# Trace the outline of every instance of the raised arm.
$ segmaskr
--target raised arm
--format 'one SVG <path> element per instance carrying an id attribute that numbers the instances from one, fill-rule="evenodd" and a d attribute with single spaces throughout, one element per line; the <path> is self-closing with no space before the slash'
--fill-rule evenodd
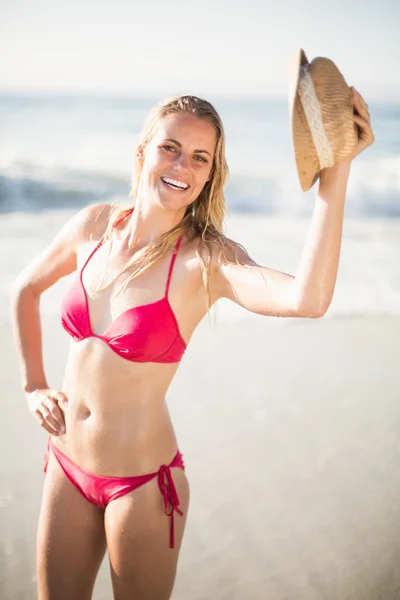
<path id="1" fill-rule="evenodd" d="M 227 260 L 219 260 L 215 257 L 212 264 L 212 285 L 211 290 L 213 301 L 221 297 L 228 298 L 249 311 L 268 316 L 291 317 L 309 317 L 314 318 L 323 316 L 329 307 L 333 296 L 338 268 L 342 235 L 344 208 L 347 185 L 352 160 L 374 141 L 367 104 L 353 87 L 353 102 L 358 114 L 354 114 L 354 120 L 360 128 L 359 142 L 352 155 L 333 167 L 321 171 L 318 191 L 314 210 L 308 235 L 298 268 L 295 276 L 258 265 L 239 246 L 228 248 Z M 239 264 L 233 264 L 235 250 Z"/>

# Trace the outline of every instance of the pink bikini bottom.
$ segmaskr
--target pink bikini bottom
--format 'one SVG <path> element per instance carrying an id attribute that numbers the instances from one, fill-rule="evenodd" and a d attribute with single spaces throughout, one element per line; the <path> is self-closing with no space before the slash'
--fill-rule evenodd
<path id="1" fill-rule="evenodd" d="M 96 506 L 103 509 L 113 500 L 136 489 L 158 476 L 158 485 L 164 501 L 164 512 L 170 519 L 170 548 L 174 548 L 174 511 L 183 516 L 182 512 L 178 507 L 180 503 L 172 477 L 170 468 L 177 467 L 185 470 L 182 454 L 178 451 L 171 463 L 167 466 L 163 464 L 157 472 L 144 475 L 127 477 L 116 477 L 96 475 L 83 470 L 72 461 L 66 455 L 53 445 L 49 435 L 44 462 L 44 473 L 47 469 L 50 448 L 66 476 L 80 493 L 90 502 Z"/>

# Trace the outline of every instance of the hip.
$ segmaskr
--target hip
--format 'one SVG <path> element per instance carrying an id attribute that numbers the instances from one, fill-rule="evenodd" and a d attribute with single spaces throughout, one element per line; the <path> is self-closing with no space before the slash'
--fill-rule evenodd
<path id="1" fill-rule="evenodd" d="M 178 449 L 176 434 L 165 402 L 160 406 L 149 406 L 132 407 L 128 410 L 123 410 L 121 406 L 113 410 L 82 411 L 82 407 L 73 403 L 64 410 L 66 433 L 52 438 L 52 444 L 85 470 L 107 476 L 128 476 L 133 473 L 151 472 L 158 469 L 160 465 L 173 458 Z"/>

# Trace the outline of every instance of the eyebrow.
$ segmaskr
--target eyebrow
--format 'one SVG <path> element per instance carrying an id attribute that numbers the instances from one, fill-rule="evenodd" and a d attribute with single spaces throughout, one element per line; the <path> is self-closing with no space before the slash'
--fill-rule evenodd
<path id="1" fill-rule="evenodd" d="M 172 142 L 178 146 L 180 148 L 183 146 L 176 140 L 170 138 L 166 138 L 166 141 L 168 141 Z M 208 154 L 212 159 L 212 156 L 207 150 L 197 149 L 193 152 L 198 153 L 204 153 Z"/>

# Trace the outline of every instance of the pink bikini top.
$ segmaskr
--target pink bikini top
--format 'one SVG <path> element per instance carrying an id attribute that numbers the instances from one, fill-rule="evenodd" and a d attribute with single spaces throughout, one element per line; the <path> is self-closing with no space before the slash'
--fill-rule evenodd
<path id="1" fill-rule="evenodd" d="M 168 299 L 168 292 L 172 270 L 183 235 L 177 241 L 170 264 L 164 297 L 157 301 L 152 303 L 131 308 L 119 315 L 115 321 L 109 325 L 103 335 L 96 335 L 91 328 L 87 297 L 82 278 L 83 271 L 92 256 L 103 243 L 103 237 L 89 256 L 72 286 L 64 298 L 61 305 L 61 319 L 63 327 L 75 341 L 80 341 L 90 337 L 95 337 L 101 339 L 116 353 L 123 358 L 133 362 L 175 363 L 180 361 L 186 348 L 186 344 L 180 333 L 177 321 Z M 126 215 L 117 221 L 117 225 Z"/>

